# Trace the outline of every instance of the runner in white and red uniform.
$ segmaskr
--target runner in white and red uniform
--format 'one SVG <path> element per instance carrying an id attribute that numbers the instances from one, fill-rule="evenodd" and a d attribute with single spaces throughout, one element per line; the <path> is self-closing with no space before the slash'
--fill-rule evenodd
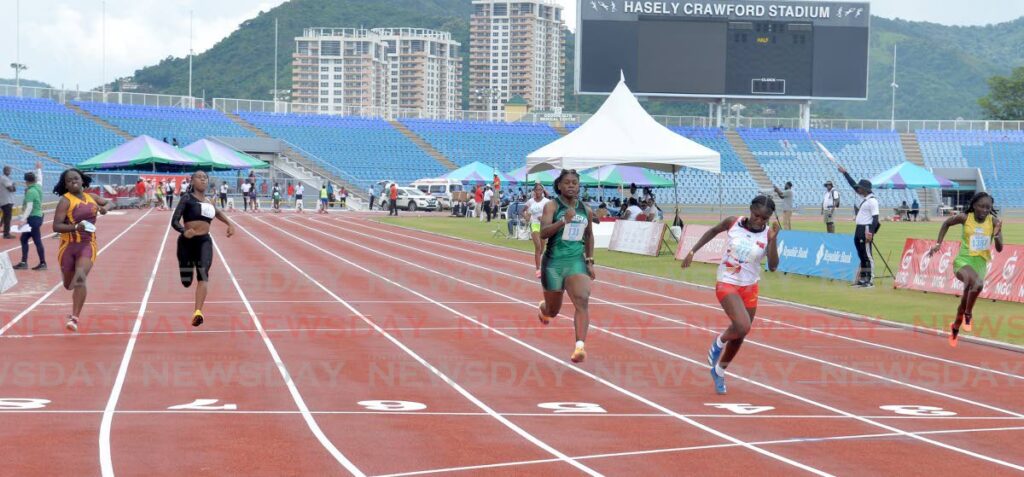
<path id="1" fill-rule="evenodd" d="M 695 253 L 722 232 L 728 232 L 728 248 L 720 263 L 717 275 L 716 296 L 732 323 L 712 344 L 708 358 L 715 387 L 717 394 L 726 394 L 725 370 L 737 353 L 750 329 L 755 316 L 758 300 L 758 286 L 762 261 L 767 255 L 769 271 L 776 271 L 779 261 L 776 239 L 780 229 L 779 223 L 768 225 L 775 210 L 775 203 L 768 196 L 759 196 L 751 202 L 749 217 L 729 217 L 705 233 L 683 261 L 682 268 L 688 268 L 692 263 Z"/>

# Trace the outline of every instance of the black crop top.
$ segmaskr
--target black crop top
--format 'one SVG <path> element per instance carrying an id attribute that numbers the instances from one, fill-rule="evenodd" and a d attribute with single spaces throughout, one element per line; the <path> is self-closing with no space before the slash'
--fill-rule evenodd
<path id="1" fill-rule="evenodd" d="M 216 209 L 212 203 L 200 201 L 190 194 L 186 194 L 179 203 L 172 217 L 171 223 L 171 227 L 179 233 L 184 233 L 184 227 L 180 222 L 183 218 L 185 223 L 196 221 L 203 221 L 210 224 L 215 216 Z"/>

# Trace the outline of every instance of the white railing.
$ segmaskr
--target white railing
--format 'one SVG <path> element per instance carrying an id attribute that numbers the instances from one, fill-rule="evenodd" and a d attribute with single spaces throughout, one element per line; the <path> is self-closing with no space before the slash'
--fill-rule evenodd
<path id="1" fill-rule="evenodd" d="M 49 99 L 59 103 L 65 103 L 73 101 L 108 103 L 128 105 L 188 108 L 203 108 L 204 104 L 201 98 L 185 96 L 156 94 L 124 92 L 107 92 L 66 90 L 23 86 L 19 88 L 13 85 L 0 85 L 0 96 L 10 96 L 28 98 Z"/>

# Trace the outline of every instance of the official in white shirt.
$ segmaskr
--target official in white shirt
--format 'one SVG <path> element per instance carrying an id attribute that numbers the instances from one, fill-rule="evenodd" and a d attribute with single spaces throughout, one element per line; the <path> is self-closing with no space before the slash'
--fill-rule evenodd
<path id="1" fill-rule="evenodd" d="M 824 217 L 824 221 L 827 229 L 827 233 L 831 234 L 835 234 L 834 215 L 835 210 L 839 207 L 840 201 L 840 196 L 838 191 L 834 189 L 833 181 L 828 181 L 823 185 L 826 189 L 822 205 L 822 213 Z"/>
<path id="2" fill-rule="evenodd" d="M 880 228 L 879 213 L 879 204 L 872 192 L 872 185 L 870 181 L 863 179 L 858 182 L 854 181 L 850 175 L 844 168 L 840 167 L 839 170 L 861 198 L 860 202 L 857 206 L 855 243 L 860 261 L 860 268 L 859 279 L 853 286 L 868 288 L 873 288 L 873 258 L 871 254 L 871 246 L 874 236 Z"/>

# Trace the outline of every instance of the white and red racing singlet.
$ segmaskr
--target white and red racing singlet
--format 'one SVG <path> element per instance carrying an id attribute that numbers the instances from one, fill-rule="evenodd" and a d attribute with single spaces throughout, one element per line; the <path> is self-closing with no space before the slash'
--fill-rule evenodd
<path id="1" fill-rule="evenodd" d="M 748 286 L 756 284 L 760 278 L 761 263 L 767 253 L 768 237 L 768 228 L 759 233 L 751 232 L 741 225 L 747 219 L 740 216 L 727 233 L 728 246 L 719 266 L 717 276 L 719 282 L 740 286 Z"/>

